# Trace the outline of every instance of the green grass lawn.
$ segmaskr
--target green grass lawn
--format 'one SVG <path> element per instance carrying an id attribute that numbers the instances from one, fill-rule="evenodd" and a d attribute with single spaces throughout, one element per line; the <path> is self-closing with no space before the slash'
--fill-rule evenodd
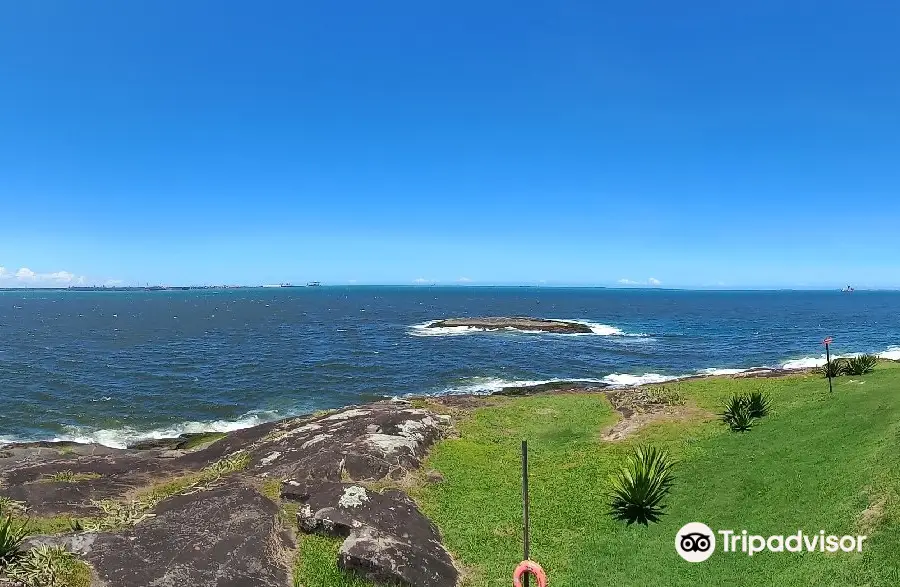
<path id="1" fill-rule="evenodd" d="M 509 586 L 511 571 L 521 558 L 520 439 L 530 440 L 532 536 L 532 557 L 547 569 L 552 585 L 578 587 L 600 585 L 900 585 L 900 463 L 900 364 L 882 363 L 873 375 L 836 378 L 834 394 L 828 395 L 826 381 L 814 375 L 780 379 L 706 379 L 677 385 L 690 404 L 715 413 L 724 398 L 736 392 L 765 389 L 774 399 L 774 411 L 748 433 L 732 433 L 713 417 L 696 416 L 688 420 L 657 423 L 638 432 L 633 438 L 614 444 L 600 440 L 601 430 L 618 419 L 602 395 L 560 395 L 502 400 L 496 406 L 479 409 L 460 425 L 461 438 L 445 441 L 435 448 L 426 465 L 443 472 L 446 482 L 425 487 L 416 496 L 426 513 L 439 524 L 449 548 L 471 571 L 469 586 Z M 634 444 L 651 442 L 668 449 L 679 461 L 668 513 L 658 525 L 631 528 L 607 516 L 606 484 L 613 468 Z M 763 535 L 814 532 L 870 535 L 862 554 L 761 553 L 753 557 L 718 553 L 704 563 L 686 563 L 673 550 L 676 531 L 689 521 L 702 521 L 714 529 L 735 529 Z M 860 518 L 871 504 L 878 504 L 881 515 Z"/>
<path id="2" fill-rule="evenodd" d="M 603 394 L 557 395 L 495 399 L 459 421 L 460 436 L 436 445 L 425 466 L 442 472 L 445 482 L 420 487 L 412 495 L 441 529 L 448 547 L 467 570 L 466 587 L 507 587 L 521 555 L 520 441 L 530 440 L 532 557 L 546 568 L 553 586 L 645 585 L 900 585 L 900 364 L 884 362 L 869 376 L 836 378 L 834 394 L 828 394 L 826 380 L 813 375 L 774 379 L 708 379 L 679 383 L 676 389 L 686 397 L 691 417 L 654 423 L 624 441 L 612 443 L 601 440 L 602 431 L 620 419 Z M 607 484 L 612 470 L 634 446 L 647 442 L 665 448 L 678 459 L 676 482 L 663 521 L 648 527 L 626 526 L 607 515 Z M 685 563 L 674 551 L 675 532 L 689 521 L 702 521 L 714 529 L 731 529 L 763 535 L 814 532 L 869 535 L 862 554 L 764 553 L 753 556 L 717 553 L 705 563 Z M 340 573 L 334 564 L 337 541 L 302 538 L 298 559 L 297 584 L 306 587 L 364 587 L 368 584 Z M 772 395 L 774 411 L 747 433 L 732 433 L 713 415 L 730 394 L 761 389 Z"/>

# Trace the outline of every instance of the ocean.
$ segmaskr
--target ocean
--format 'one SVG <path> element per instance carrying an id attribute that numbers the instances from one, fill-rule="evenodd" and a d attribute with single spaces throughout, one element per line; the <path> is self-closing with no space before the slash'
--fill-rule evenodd
<path id="1" fill-rule="evenodd" d="M 666 380 L 701 373 L 726 373 L 760 366 L 798 368 L 824 363 L 822 338 L 833 335 L 836 354 L 871 352 L 900 360 L 900 292 L 735 292 L 506 287 L 321 287 L 132 292 L 0 291 L 0 441 L 45 440 L 94 441 L 119 448 L 134 440 L 210 430 L 227 431 L 293 415 L 396 396 L 463 393 L 489 393 L 506 386 L 575 379 L 625 385 Z M 581 321 L 590 325 L 593 333 L 581 335 L 424 329 L 427 322 L 448 316 L 522 315 Z"/>

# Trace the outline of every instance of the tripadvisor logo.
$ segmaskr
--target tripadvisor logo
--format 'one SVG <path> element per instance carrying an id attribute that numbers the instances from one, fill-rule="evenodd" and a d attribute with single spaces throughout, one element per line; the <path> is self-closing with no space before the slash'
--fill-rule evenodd
<path id="1" fill-rule="evenodd" d="M 867 536 L 859 535 L 847 535 L 841 536 L 827 535 L 823 529 L 817 533 L 807 534 L 802 529 L 793 534 L 764 536 L 751 534 L 744 530 L 739 532 L 732 530 L 721 530 L 715 532 L 703 523 L 691 522 L 681 528 L 675 536 L 675 549 L 681 557 L 690 562 L 704 562 L 716 551 L 718 533 L 721 546 L 720 551 L 726 553 L 741 553 L 751 557 L 760 552 L 819 552 L 823 553 L 850 552 L 861 552 Z"/>

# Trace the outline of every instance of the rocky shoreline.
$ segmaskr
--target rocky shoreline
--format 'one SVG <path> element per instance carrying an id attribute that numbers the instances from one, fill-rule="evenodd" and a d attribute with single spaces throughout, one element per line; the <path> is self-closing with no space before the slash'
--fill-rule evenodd
<path id="1" fill-rule="evenodd" d="M 372 580 L 414 587 L 456 586 L 460 575 L 437 530 L 400 488 L 376 492 L 372 486 L 388 487 L 417 472 L 428 449 L 451 431 L 451 417 L 399 402 L 382 402 L 315 416 L 288 419 L 237 431 L 192 450 L 173 448 L 179 440 L 138 450 L 69 443 L 8 444 L 0 452 L 0 494 L 8 508 L 16 508 L 39 528 L 56 524 L 61 532 L 29 539 L 29 546 L 56 545 L 75 553 L 91 566 L 91 587 L 210 586 L 274 587 L 291 585 L 290 555 L 295 531 L 343 538 L 338 565 Z M 283 525 L 279 520 L 282 504 L 291 504 L 296 516 Z"/>
<path id="2" fill-rule="evenodd" d="M 460 574 L 438 531 L 403 490 L 411 479 L 419 483 L 440 482 L 440 476 L 421 471 L 422 462 L 431 446 L 454 433 L 452 414 L 490 402 L 490 396 L 467 395 L 413 400 L 392 400 L 273 422 L 225 434 L 190 435 L 141 443 L 124 450 L 93 444 L 38 442 L 0 446 L 0 505 L 31 518 L 34 528 L 48 534 L 29 538 L 29 546 L 57 545 L 77 554 L 91 568 L 91 587 L 190 586 L 205 587 L 232 585 L 270 587 L 291 585 L 291 561 L 296 532 L 343 538 L 337 565 L 376 582 L 416 587 L 445 587 L 458 584 Z M 504 389 L 494 395 L 606 392 L 625 421 L 637 412 L 644 419 L 657 408 L 649 401 L 635 407 L 641 393 L 576 381 Z M 754 370 L 726 377 L 768 377 L 797 374 L 804 371 Z M 615 440 L 632 430 L 627 425 L 610 432 L 606 439 Z"/>
<path id="3" fill-rule="evenodd" d="M 585 324 L 569 321 L 527 317 L 476 317 L 474 318 L 451 318 L 439 320 L 430 323 L 425 327 L 430 329 L 441 328 L 468 328 L 488 331 L 509 329 L 523 331 L 536 331 L 561 334 L 588 334 L 592 332 L 591 327 Z"/>

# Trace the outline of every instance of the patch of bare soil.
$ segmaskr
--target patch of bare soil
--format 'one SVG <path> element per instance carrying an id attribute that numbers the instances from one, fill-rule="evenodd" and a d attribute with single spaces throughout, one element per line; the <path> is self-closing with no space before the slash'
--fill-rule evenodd
<path id="1" fill-rule="evenodd" d="M 622 419 L 603 433 L 602 439 L 611 442 L 623 440 L 653 422 L 668 419 L 684 419 L 702 414 L 700 410 L 686 406 L 683 398 L 675 389 L 666 387 L 651 387 L 609 391 L 605 393 L 615 410 L 622 415 Z"/>
<path id="2" fill-rule="evenodd" d="M 864 510 L 859 514 L 856 521 L 858 530 L 865 534 L 869 534 L 877 528 L 885 515 L 885 508 L 887 500 L 886 496 L 882 496 L 875 500 Z"/>

